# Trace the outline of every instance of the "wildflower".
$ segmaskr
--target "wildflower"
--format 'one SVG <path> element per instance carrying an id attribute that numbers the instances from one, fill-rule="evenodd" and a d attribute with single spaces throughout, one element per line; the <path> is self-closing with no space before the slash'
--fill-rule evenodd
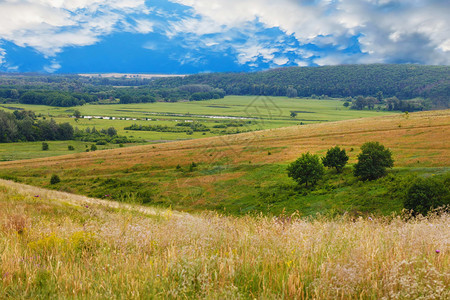
<path id="1" fill-rule="evenodd" d="M 373 220 L 369 215 L 368 219 L 371 221 Z"/>
<path id="2" fill-rule="evenodd" d="M 440 250 L 438 250 L 434 251 L 438 254 L 440 253 Z"/>
<path id="3" fill-rule="evenodd" d="M 41 196 L 37 195 L 34 195 L 35 198 L 36 196 L 36 198 Z"/>
<path id="4" fill-rule="evenodd" d="M 88 208 L 90 206 L 86 205 L 85 204 L 85 208 Z"/>

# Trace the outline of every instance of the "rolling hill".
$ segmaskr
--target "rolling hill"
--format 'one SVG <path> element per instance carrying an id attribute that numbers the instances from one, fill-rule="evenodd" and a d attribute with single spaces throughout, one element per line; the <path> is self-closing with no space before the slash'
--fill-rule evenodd
<path id="1" fill-rule="evenodd" d="M 278 68 L 260 72 L 248 73 L 214 73 L 193 75 L 180 78 L 166 78 L 153 81 L 149 85 L 155 88 L 174 88 L 185 85 L 200 84 L 208 85 L 212 87 L 222 89 L 229 95 L 257 95 L 310 97 L 311 95 L 337 97 L 376 96 L 380 91 L 384 97 L 397 97 L 401 99 L 409 99 L 421 97 L 430 99 L 436 108 L 448 108 L 450 104 L 448 95 L 450 94 L 450 68 L 446 66 L 434 66 L 373 64 L 371 65 L 351 65 L 312 67 L 300 67 Z"/>
<path id="2" fill-rule="evenodd" d="M 450 110 L 443 110 L 360 119 L 282 128 L 195 140 L 77 154 L 48 158 L 0 163 L 0 176 L 29 184 L 57 189 L 64 191 L 123 202 L 149 203 L 155 205 L 171 206 L 178 209 L 191 210 L 212 209 L 237 214 L 253 212 L 281 213 L 285 209 L 306 214 L 336 210 L 340 212 L 356 211 L 388 214 L 401 209 L 401 201 L 388 198 L 386 192 L 387 182 L 357 183 L 351 176 L 351 169 L 347 168 L 342 176 L 329 172 L 330 190 L 317 191 L 307 195 L 295 194 L 295 184 L 286 175 L 286 164 L 296 159 L 300 154 L 308 151 L 322 155 L 330 147 L 338 145 L 346 149 L 350 157 L 350 163 L 354 163 L 360 147 L 366 141 L 378 141 L 391 149 L 395 160 L 394 174 L 418 173 L 428 175 L 447 172 L 450 164 L 450 142 L 448 138 L 450 131 Z M 57 185 L 50 185 L 49 180 L 54 173 L 62 179 Z"/>

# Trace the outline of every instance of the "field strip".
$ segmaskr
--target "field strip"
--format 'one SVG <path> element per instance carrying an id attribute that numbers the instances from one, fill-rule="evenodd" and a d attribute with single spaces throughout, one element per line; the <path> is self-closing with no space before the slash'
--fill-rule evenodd
<path id="1" fill-rule="evenodd" d="M 0 179 L 0 186 L 4 186 L 16 190 L 18 193 L 32 197 L 38 197 L 43 199 L 52 200 L 79 206 L 93 205 L 116 209 L 121 209 L 140 213 L 151 216 L 172 217 L 180 217 L 188 215 L 188 214 L 170 210 L 171 209 L 162 209 L 122 203 L 114 201 L 110 201 L 94 198 L 90 198 L 85 196 L 63 192 L 51 190 L 6 180 Z"/>

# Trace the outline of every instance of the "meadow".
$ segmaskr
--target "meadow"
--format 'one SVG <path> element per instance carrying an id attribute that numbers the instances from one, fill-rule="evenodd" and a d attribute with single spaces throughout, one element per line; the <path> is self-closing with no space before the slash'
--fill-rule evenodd
<path id="1" fill-rule="evenodd" d="M 64 108 L 39 105 L 11 104 L 0 105 L 0 109 L 11 111 L 18 109 L 32 110 L 43 118 L 52 118 L 58 123 L 68 122 L 74 127 L 84 130 L 88 128 L 105 129 L 112 127 L 116 128 L 118 134 L 150 143 L 157 143 L 178 140 L 195 139 L 223 135 L 228 133 L 253 131 L 278 128 L 302 124 L 310 124 L 386 115 L 392 115 L 392 112 L 381 111 L 353 110 L 343 107 L 343 102 L 339 100 L 321 100 L 280 97 L 236 96 L 228 96 L 223 99 L 203 101 L 177 102 L 173 103 L 165 102 L 138 104 L 88 104 L 83 106 Z M 189 134 L 178 132 L 137 131 L 123 129 L 134 124 L 146 126 L 150 125 L 154 126 L 158 125 L 173 127 L 182 122 L 197 122 L 203 124 L 211 130 L 206 132 L 194 132 Z M 1 145 L 0 160 L 6 160 L 26 158 L 36 158 L 64 154 L 68 154 L 63 152 L 44 152 L 27 144 L 16 143 L 14 147 L 14 155 L 10 155 L 9 147 Z M 127 118 L 130 120 L 106 119 L 83 119 L 76 120 L 71 117 L 76 109 L 84 116 L 96 116 L 120 118 Z M 227 129 L 215 129 L 214 126 L 229 124 L 231 121 L 242 125 L 238 127 L 231 127 Z M 50 145 L 55 144 L 54 148 L 60 149 L 59 142 L 49 142 Z M 291 112 L 297 112 L 296 118 L 290 117 Z"/>
<path id="2" fill-rule="evenodd" d="M 65 299 L 69 298 L 110 299 L 140 299 L 145 298 L 178 299 L 443 299 L 449 299 L 449 217 L 447 213 L 432 214 L 425 218 L 410 218 L 403 216 L 349 218 L 348 216 L 330 217 L 317 216 L 313 219 L 301 219 L 295 215 L 243 217 L 229 217 L 210 212 L 191 214 L 95 199 L 48 190 L 0 180 L 0 298 L 29 299 Z"/>
<path id="3" fill-rule="evenodd" d="M 0 162 L 0 177 L 33 185 L 122 202 L 147 204 L 189 211 L 215 210 L 225 214 L 240 215 L 265 213 L 266 215 L 297 212 L 303 216 L 314 215 L 318 212 L 325 214 L 388 215 L 392 212 L 401 212 L 402 200 L 391 192 L 392 185 L 401 186 L 411 181 L 410 176 L 422 176 L 445 175 L 449 170 L 449 145 L 450 110 L 444 110 L 376 117 L 296 126 L 193 140 L 99 151 L 23 161 Z M 312 191 L 300 190 L 286 174 L 286 166 L 302 153 L 309 152 L 324 155 L 327 149 L 336 145 L 343 147 L 350 156 L 350 164 L 341 175 L 328 170 L 324 183 L 319 189 Z M 372 182 L 361 182 L 352 176 L 351 164 L 355 163 L 360 146 L 367 141 L 379 141 L 392 150 L 395 166 L 388 177 Z M 53 173 L 61 178 L 61 182 L 52 186 L 49 181 Z"/>

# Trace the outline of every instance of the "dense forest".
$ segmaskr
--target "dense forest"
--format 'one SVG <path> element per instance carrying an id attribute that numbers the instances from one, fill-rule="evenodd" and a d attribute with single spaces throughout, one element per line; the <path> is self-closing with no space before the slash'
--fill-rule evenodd
<path id="1" fill-rule="evenodd" d="M 381 92 L 384 97 L 396 97 L 401 100 L 420 97 L 430 99 L 434 108 L 449 108 L 450 82 L 450 66 L 392 65 L 374 64 L 372 65 L 351 65 L 316 67 L 301 67 L 279 68 L 261 72 L 249 73 L 221 73 L 201 74 L 182 77 L 157 79 L 149 84 L 155 88 L 170 88 L 190 84 L 205 84 L 215 88 L 223 89 L 229 95 L 260 95 L 298 97 L 307 97 L 323 95 L 330 97 L 339 98 L 363 96 L 370 96 L 374 97 Z"/>
<path id="2" fill-rule="evenodd" d="M 291 67 L 251 73 L 213 73 L 154 79 L 130 77 L 125 76 L 120 78 L 86 77 L 75 75 L 10 74 L 6 73 L 0 74 L 0 102 L 17 102 L 31 104 L 43 104 L 55 106 L 76 106 L 91 102 L 104 101 L 111 103 L 143 103 L 161 101 L 173 102 L 184 100 L 195 101 L 222 98 L 226 95 L 256 95 L 322 98 L 347 98 L 352 107 L 357 107 L 358 96 L 364 97 L 370 110 L 372 98 L 377 99 L 378 108 L 390 110 L 418 110 L 450 107 L 450 66 L 395 65 L 372 64 L 374 65 L 351 65 L 316 67 Z"/>

